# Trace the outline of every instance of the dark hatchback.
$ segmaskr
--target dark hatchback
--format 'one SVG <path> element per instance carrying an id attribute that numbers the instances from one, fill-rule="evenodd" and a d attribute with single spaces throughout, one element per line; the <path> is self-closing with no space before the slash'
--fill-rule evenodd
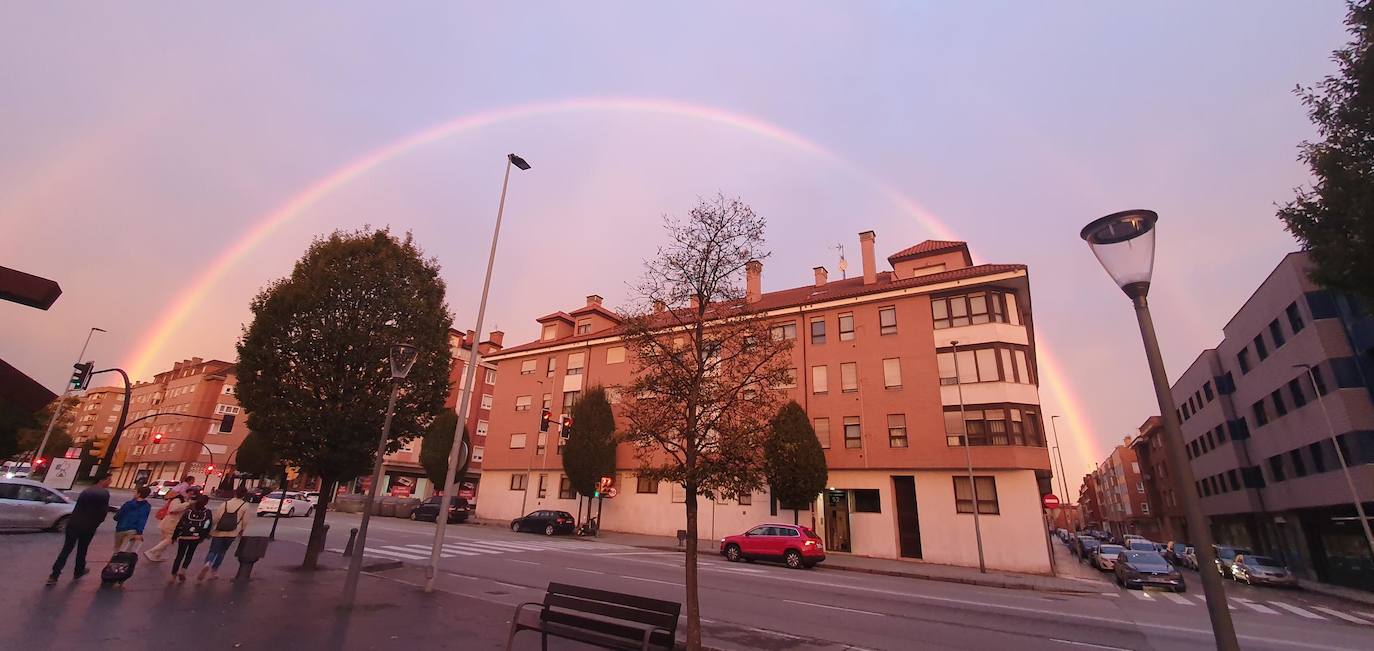
<path id="1" fill-rule="evenodd" d="M 1186 584 L 1181 574 L 1156 551 L 1143 551 L 1125 550 L 1118 555 L 1115 565 L 1116 580 L 1119 586 L 1129 588 L 1162 587 L 1178 592 L 1186 592 Z"/>
<path id="2" fill-rule="evenodd" d="M 432 496 L 419 505 L 410 515 L 411 520 L 435 522 L 441 506 L 442 496 Z M 469 503 L 465 498 L 454 498 L 450 506 L 448 523 L 463 523 L 468 519 L 472 511 Z"/>
<path id="3" fill-rule="evenodd" d="M 511 530 L 517 532 L 536 532 L 551 536 L 557 534 L 570 534 L 576 529 L 575 520 L 571 514 L 563 511 L 538 510 L 511 521 Z"/>

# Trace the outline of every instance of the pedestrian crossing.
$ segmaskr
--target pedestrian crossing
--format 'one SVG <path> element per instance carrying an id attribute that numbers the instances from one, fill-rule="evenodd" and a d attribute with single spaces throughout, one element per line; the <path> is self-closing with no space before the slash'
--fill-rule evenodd
<path id="1" fill-rule="evenodd" d="M 1307 604 L 1301 606 L 1281 601 L 1264 601 L 1235 597 L 1228 597 L 1228 605 L 1231 611 L 1255 613 L 1266 615 L 1279 615 L 1290 614 L 1310 620 L 1329 621 L 1333 619 L 1366 626 L 1374 626 L 1374 613 L 1360 613 L 1344 612 L 1329 607 Z M 1159 592 L 1140 590 L 1126 590 L 1123 594 L 1140 601 L 1160 603 L 1170 602 L 1178 605 L 1192 607 L 1206 606 L 1205 595 L 1198 593 L 1185 593 Z M 1104 593 L 1104 596 L 1111 595 L 1115 597 L 1116 593 Z"/>
<path id="2" fill-rule="evenodd" d="M 626 550 L 632 548 L 622 545 L 585 541 L 542 540 L 520 541 L 461 539 L 451 539 L 442 546 L 441 558 L 478 557 L 488 557 L 493 555 L 556 551 L 569 552 Z M 403 561 L 428 560 L 431 556 L 432 546 L 420 544 L 369 546 L 364 556 Z M 343 553 L 343 549 L 335 548 L 329 550 L 338 553 Z"/>

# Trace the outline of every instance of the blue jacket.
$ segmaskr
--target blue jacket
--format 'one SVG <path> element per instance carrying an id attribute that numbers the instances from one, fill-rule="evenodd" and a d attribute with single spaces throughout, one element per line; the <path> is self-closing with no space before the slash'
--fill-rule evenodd
<path id="1" fill-rule="evenodd" d="M 135 531 L 142 534 L 151 510 L 151 504 L 146 500 L 131 499 L 123 504 L 115 514 L 116 531 Z"/>

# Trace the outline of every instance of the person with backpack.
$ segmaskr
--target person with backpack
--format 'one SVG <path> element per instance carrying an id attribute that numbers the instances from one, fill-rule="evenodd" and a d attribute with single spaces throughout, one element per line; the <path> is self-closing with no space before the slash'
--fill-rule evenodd
<path id="1" fill-rule="evenodd" d="M 204 495 L 198 495 L 182 513 L 174 532 L 178 545 L 177 553 L 173 563 L 171 581 L 186 581 L 185 570 L 189 567 L 196 548 L 210 532 L 212 527 L 213 513 L 206 507 L 210 499 Z"/>
<path id="2" fill-rule="evenodd" d="M 169 493 L 163 506 L 156 512 L 155 516 L 159 521 L 160 541 L 151 548 L 143 552 L 144 556 L 151 562 L 161 562 L 166 560 L 164 550 L 173 544 L 175 540 L 175 531 L 182 514 L 190 505 L 190 501 L 196 494 L 190 490 L 185 494 L 178 492 Z"/>
<path id="3" fill-rule="evenodd" d="M 225 502 L 214 514 L 215 525 L 210 532 L 210 545 L 205 558 L 205 563 L 197 578 L 198 583 L 208 579 L 213 580 L 217 578 L 218 570 L 233 542 L 243 534 L 247 520 L 245 511 L 247 490 L 240 486 L 234 492 L 233 498 Z"/>
<path id="4" fill-rule="evenodd" d="M 151 491 L 148 486 L 140 486 L 137 490 L 134 498 L 123 503 L 114 515 L 115 527 L 115 541 L 114 548 L 116 552 L 124 551 L 127 545 L 136 545 L 142 541 L 144 528 L 151 511 L 151 506 L 147 500 Z"/>

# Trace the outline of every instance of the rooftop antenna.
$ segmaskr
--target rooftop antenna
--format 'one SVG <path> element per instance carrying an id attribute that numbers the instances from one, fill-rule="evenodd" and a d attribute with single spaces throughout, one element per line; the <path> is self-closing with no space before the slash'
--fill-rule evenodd
<path id="1" fill-rule="evenodd" d="M 846 271 L 848 266 L 847 261 L 844 256 L 844 245 L 841 243 L 831 247 L 839 251 L 840 257 L 838 267 L 842 275 L 842 279 L 846 279 L 847 277 Z"/>

